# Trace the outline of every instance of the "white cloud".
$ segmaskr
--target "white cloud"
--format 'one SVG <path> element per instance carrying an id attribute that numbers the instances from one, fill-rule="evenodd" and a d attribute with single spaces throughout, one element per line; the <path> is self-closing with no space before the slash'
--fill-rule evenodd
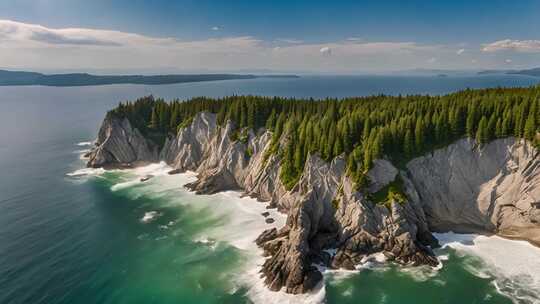
<path id="1" fill-rule="evenodd" d="M 320 53 L 324 56 L 330 56 L 332 52 L 332 49 L 329 47 L 323 47 L 319 49 Z"/>
<path id="2" fill-rule="evenodd" d="M 305 41 L 297 39 L 289 38 L 280 38 L 276 39 L 277 42 L 281 42 L 291 44 L 300 44 L 304 42 Z"/>
<path id="3" fill-rule="evenodd" d="M 66 69 L 155 70 L 223 71 L 228 70 L 251 69 L 295 70 L 323 72 L 343 72 L 348 73 L 378 71 L 391 71 L 423 67 L 436 62 L 440 68 L 470 68 L 471 63 L 456 59 L 456 51 L 463 45 L 448 45 L 422 44 L 411 41 L 366 41 L 352 37 L 345 40 L 308 43 L 298 39 L 287 38 L 265 41 L 249 36 L 227 37 L 186 41 L 170 37 L 155 37 L 132 33 L 110 30 L 100 30 L 80 28 L 70 28 L 54 29 L 39 25 L 23 23 L 0 19 L 0 66 L 13 69 L 28 69 L 55 70 Z M 482 65 L 501 65 L 501 58 L 482 59 Z"/>
<path id="4" fill-rule="evenodd" d="M 487 52 L 494 52 L 507 50 L 519 52 L 526 52 L 531 53 L 540 52 L 540 40 L 518 40 L 504 39 L 506 40 L 501 40 L 488 44 L 483 45 L 482 51 Z"/>
<path id="5" fill-rule="evenodd" d="M 505 59 L 505 63 L 510 64 L 508 63 L 512 63 L 512 60 L 510 59 Z"/>
<path id="6" fill-rule="evenodd" d="M 216 26 L 215 26 L 211 28 L 213 31 L 219 31 L 220 29 L 220 27 Z"/>
<path id="7" fill-rule="evenodd" d="M 462 48 L 462 49 L 457 50 L 456 53 L 458 55 L 460 55 L 464 53 L 465 51 L 466 50 Z"/>

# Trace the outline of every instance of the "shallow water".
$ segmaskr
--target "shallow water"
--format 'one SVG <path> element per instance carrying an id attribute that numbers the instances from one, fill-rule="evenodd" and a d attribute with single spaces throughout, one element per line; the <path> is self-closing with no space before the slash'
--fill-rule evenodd
<path id="1" fill-rule="evenodd" d="M 356 303 L 361 299 L 363 303 L 522 303 L 539 303 L 540 254 L 537 249 L 521 242 L 474 236 L 439 235 L 447 246 L 438 251 L 444 265 L 439 271 L 427 268 L 404 269 L 391 265 L 372 263 L 356 272 L 326 272 L 324 285 L 311 295 L 293 296 L 266 291 L 258 277 L 258 265 L 262 260 L 252 241 L 260 231 L 268 227 L 260 213 L 265 211 L 264 205 L 248 198 L 240 198 L 238 193 L 230 192 L 209 196 L 196 196 L 180 187 L 194 177 L 190 174 L 169 176 L 163 163 L 128 171 L 85 170 L 80 156 L 94 137 L 105 112 L 119 101 L 150 93 L 168 98 L 202 95 L 220 96 L 233 93 L 293 96 L 341 96 L 369 94 L 381 87 L 393 94 L 406 93 L 414 89 L 421 93 L 442 93 L 456 89 L 455 83 L 481 83 L 486 86 L 512 84 L 528 85 L 537 81 L 530 78 L 483 78 L 470 81 L 463 79 L 379 79 L 316 77 L 294 82 L 290 80 L 257 80 L 159 86 L 116 86 L 77 88 L 0 87 L 0 228 L 0 303 L 276 303 L 299 302 Z M 275 225 L 283 224 L 284 218 L 274 213 Z M 155 177 L 140 183 L 140 177 L 151 173 Z"/>

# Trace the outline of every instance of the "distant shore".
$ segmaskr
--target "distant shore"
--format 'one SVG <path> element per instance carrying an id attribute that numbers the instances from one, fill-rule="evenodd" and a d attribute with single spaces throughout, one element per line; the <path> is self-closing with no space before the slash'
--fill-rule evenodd
<path id="1" fill-rule="evenodd" d="M 0 86 L 14 86 L 35 85 L 60 87 L 81 86 L 92 86 L 101 85 L 124 84 L 157 85 L 196 82 L 227 80 L 249 79 L 262 78 L 297 78 L 300 76 L 294 75 L 277 75 L 231 74 L 178 74 L 156 75 L 95 75 L 84 73 L 56 74 L 45 74 L 33 72 L 13 71 L 0 70 Z"/>

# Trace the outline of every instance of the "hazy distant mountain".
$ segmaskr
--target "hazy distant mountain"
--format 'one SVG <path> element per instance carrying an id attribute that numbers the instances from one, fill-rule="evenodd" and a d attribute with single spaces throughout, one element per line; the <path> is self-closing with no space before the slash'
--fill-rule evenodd
<path id="1" fill-rule="evenodd" d="M 531 68 L 533 69 L 515 70 L 510 69 L 504 70 L 486 70 L 478 72 L 479 75 L 496 74 L 507 74 L 522 75 L 526 75 L 531 76 L 540 77 L 540 68 Z"/>
<path id="2" fill-rule="evenodd" d="M 93 75 L 85 73 L 55 74 L 46 74 L 31 72 L 0 70 L 0 86 L 32 85 L 55 86 L 83 86 L 98 85 L 121 84 L 137 84 L 152 85 L 180 83 L 224 80 L 243 79 L 249 79 L 265 77 L 280 78 L 299 77 L 295 75 L 263 75 L 241 74 L 185 74 L 153 75 L 148 76 L 140 75 Z"/>
<path id="3" fill-rule="evenodd" d="M 509 72 L 506 74 L 515 74 L 526 75 L 531 76 L 540 77 L 540 68 L 531 68 L 533 69 L 529 69 L 514 71 Z"/>
<path id="4" fill-rule="evenodd" d="M 489 70 L 486 70 L 480 71 L 476 74 L 481 75 L 500 74 L 506 74 L 514 71 L 516 70 L 502 70 L 493 69 Z"/>
<path id="5" fill-rule="evenodd" d="M 450 76 L 458 76 L 469 75 L 473 75 L 477 72 L 474 70 L 464 70 L 442 69 L 430 69 L 418 68 L 414 69 L 398 71 L 391 73 L 394 75 L 408 75 L 431 76 L 443 76 L 441 77 Z"/>

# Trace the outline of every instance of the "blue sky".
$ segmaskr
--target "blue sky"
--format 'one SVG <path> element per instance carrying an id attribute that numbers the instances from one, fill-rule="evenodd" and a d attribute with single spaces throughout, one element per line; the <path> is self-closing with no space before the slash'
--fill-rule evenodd
<path id="1" fill-rule="evenodd" d="M 395 1 L 294 1 L 191 1 L 85 0 L 1 0 L 0 5 L 0 42 L 0 66 L 9 68 L 50 69 L 111 69 L 200 71 L 209 70 L 262 69 L 346 73 L 395 70 L 417 68 L 481 69 L 486 68 L 525 68 L 540 64 L 540 1 L 529 0 L 511 1 L 494 0 L 472 1 Z M 133 40 L 130 34 L 137 34 L 138 38 Z M 150 53 L 160 54 L 152 59 Z"/>

